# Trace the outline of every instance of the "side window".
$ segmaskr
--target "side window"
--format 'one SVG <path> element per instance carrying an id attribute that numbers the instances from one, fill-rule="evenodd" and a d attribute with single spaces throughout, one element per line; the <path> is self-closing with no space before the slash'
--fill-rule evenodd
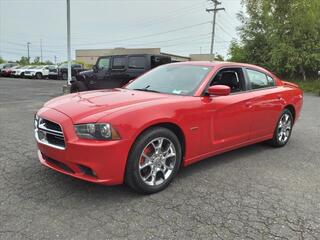
<path id="1" fill-rule="evenodd" d="M 144 69 L 146 64 L 145 61 L 145 57 L 129 57 L 128 67 L 132 69 Z"/>
<path id="2" fill-rule="evenodd" d="M 110 58 L 100 58 L 97 64 L 97 68 L 100 70 L 105 70 L 109 69 L 110 63 Z"/>
<path id="3" fill-rule="evenodd" d="M 247 69 L 247 73 L 249 78 L 249 80 L 251 84 L 251 88 L 254 89 L 266 88 L 267 87 L 273 86 L 267 77 L 267 75 L 261 72 L 249 69 Z M 273 78 L 272 81 L 273 83 Z"/>
<path id="4" fill-rule="evenodd" d="M 269 76 L 267 76 L 269 86 L 275 86 L 275 82 L 274 79 Z"/>
<path id="5" fill-rule="evenodd" d="M 114 57 L 113 62 L 112 70 L 113 69 L 125 69 L 126 63 L 126 59 L 128 58 L 124 57 Z"/>
<path id="6" fill-rule="evenodd" d="M 241 68 L 226 68 L 221 70 L 216 74 L 211 83 L 210 86 L 217 85 L 225 85 L 230 87 L 231 91 L 231 93 L 239 92 L 243 90 L 244 83 L 243 72 Z"/>

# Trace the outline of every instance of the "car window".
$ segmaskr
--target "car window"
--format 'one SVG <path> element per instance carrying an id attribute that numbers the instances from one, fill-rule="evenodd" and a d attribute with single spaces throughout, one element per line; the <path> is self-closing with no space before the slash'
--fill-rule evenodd
<path id="1" fill-rule="evenodd" d="M 264 88 L 272 86 L 274 86 L 274 82 L 269 82 L 267 75 L 261 72 L 250 69 L 247 69 L 247 72 L 251 86 L 251 89 L 257 89 Z"/>
<path id="2" fill-rule="evenodd" d="M 100 60 L 98 61 L 97 68 L 100 70 L 104 70 L 102 69 L 106 70 L 109 69 L 110 63 L 110 58 L 100 58 Z"/>
<path id="3" fill-rule="evenodd" d="M 145 63 L 145 57 L 129 57 L 128 67 L 134 69 L 144 69 L 146 64 Z"/>
<path id="4" fill-rule="evenodd" d="M 232 93 L 243 91 L 245 82 L 243 72 L 241 68 L 224 68 L 217 73 L 210 84 L 210 86 L 217 85 L 225 85 L 230 87 Z"/>
<path id="5" fill-rule="evenodd" d="M 112 68 L 115 69 L 124 69 L 126 65 L 126 59 L 128 58 L 124 57 L 114 57 L 113 61 L 113 65 Z"/>
<path id="6" fill-rule="evenodd" d="M 269 86 L 275 86 L 275 84 L 274 79 L 269 76 L 267 76 Z"/>

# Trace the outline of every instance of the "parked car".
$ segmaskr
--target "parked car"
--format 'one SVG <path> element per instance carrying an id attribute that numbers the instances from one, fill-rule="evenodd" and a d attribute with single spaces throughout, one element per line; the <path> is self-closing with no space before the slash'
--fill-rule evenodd
<path id="1" fill-rule="evenodd" d="M 247 64 L 220 62 L 184 62 L 160 66 L 148 72 L 122 88 L 84 92 L 61 96 L 46 103 L 35 115 L 35 135 L 38 147 L 38 155 L 42 164 L 57 171 L 77 178 L 96 183 L 110 185 L 125 183 L 137 191 L 145 193 L 154 193 L 167 187 L 182 166 L 186 166 L 206 158 L 231 150 L 266 140 L 275 147 L 284 147 L 290 138 L 294 124 L 299 118 L 303 102 L 303 91 L 295 84 L 283 81 L 270 72 L 260 67 Z"/>
<path id="2" fill-rule="evenodd" d="M 51 79 L 58 79 L 58 66 L 56 65 L 50 65 L 49 68 L 49 73 L 48 78 Z"/>
<path id="3" fill-rule="evenodd" d="M 35 66 L 22 66 L 24 67 L 19 67 L 15 69 L 11 72 L 11 77 L 24 77 L 24 72 L 29 69 L 33 68 Z"/>
<path id="4" fill-rule="evenodd" d="M 14 66 L 18 66 L 18 63 L 7 62 L 9 63 L 4 63 L 0 64 L 0 76 L 2 76 L 2 70 L 14 67 Z"/>
<path id="5" fill-rule="evenodd" d="M 166 56 L 161 55 L 139 54 L 140 55 L 134 54 L 136 55 L 126 55 L 108 56 L 104 56 L 99 58 L 91 71 L 86 71 L 82 72 L 77 76 L 76 81 L 73 81 L 71 85 L 71 92 L 77 92 L 91 90 L 116 88 L 121 87 L 126 84 L 131 80 L 139 76 L 153 68 L 163 64 L 171 63 L 171 58 Z"/>
<path id="6" fill-rule="evenodd" d="M 58 68 L 58 74 L 57 78 L 60 79 L 67 80 L 68 76 L 68 64 L 66 63 L 62 63 Z M 71 69 L 72 77 L 76 77 L 79 72 L 85 71 L 85 70 L 83 66 L 84 65 L 72 63 L 71 65 Z"/>
<path id="7" fill-rule="evenodd" d="M 24 73 L 24 76 L 28 78 L 34 78 L 38 79 L 47 78 L 49 74 L 49 66 L 45 65 L 41 65 L 43 66 L 33 66 L 32 68 L 28 68 Z"/>
<path id="8" fill-rule="evenodd" d="M 14 67 L 3 68 L 1 71 L 1 76 L 6 77 L 10 77 L 12 72 L 13 71 L 18 68 L 20 67 L 18 66 L 12 66 Z"/>

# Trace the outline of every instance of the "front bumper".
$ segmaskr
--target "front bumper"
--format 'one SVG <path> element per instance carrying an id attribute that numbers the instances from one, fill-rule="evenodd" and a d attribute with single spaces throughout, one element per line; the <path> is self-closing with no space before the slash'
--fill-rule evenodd
<path id="1" fill-rule="evenodd" d="M 74 125 L 69 117 L 53 109 L 43 108 L 37 113 L 41 117 L 58 123 L 62 126 L 66 145 L 65 149 L 58 149 L 47 145 L 37 140 L 39 160 L 42 164 L 56 171 L 87 181 L 107 185 L 114 185 L 123 183 L 125 171 L 126 162 L 131 145 L 130 140 L 106 141 L 100 141 L 81 139 L 77 137 L 74 131 Z"/>

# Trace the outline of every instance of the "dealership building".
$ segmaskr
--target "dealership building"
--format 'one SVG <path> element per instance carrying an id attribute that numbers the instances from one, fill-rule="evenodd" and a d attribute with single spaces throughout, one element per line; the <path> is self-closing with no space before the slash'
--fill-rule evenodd
<path id="1" fill-rule="evenodd" d="M 171 57 L 172 61 L 196 61 L 209 60 L 213 60 L 213 56 L 209 54 L 192 54 L 189 56 L 181 56 L 173 54 L 167 53 L 162 52 L 160 48 L 116 48 L 112 49 L 82 49 L 76 50 L 76 61 L 85 62 L 83 63 L 90 64 L 95 64 L 97 60 L 100 56 L 115 55 L 139 54 L 150 54 L 159 55 L 157 54 L 165 55 Z"/>

